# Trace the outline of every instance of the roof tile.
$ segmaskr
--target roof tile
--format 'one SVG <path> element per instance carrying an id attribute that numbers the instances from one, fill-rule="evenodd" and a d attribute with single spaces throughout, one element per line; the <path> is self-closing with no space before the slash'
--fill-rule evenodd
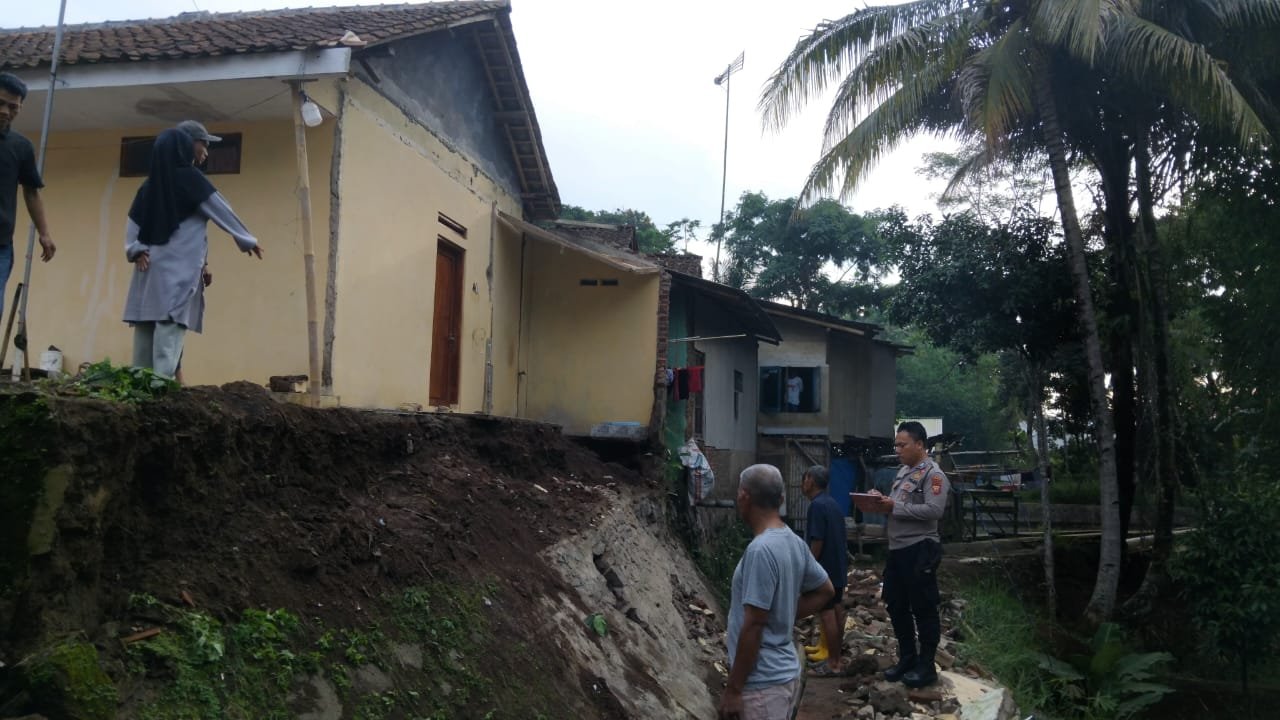
<path id="1" fill-rule="evenodd" d="M 372 45 L 474 19 L 509 7 L 508 0 L 458 0 L 450 2 L 350 7 L 292 9 L 236 13 L 185 13 L 171 18 L 66 26 L 61 61 L 68 64 L 101 63 L 157 58 L 206 57 L 230 53 L 275 52 L 337 46 L 338 40 L 350 30 Z M 0 69 L 30 68 L 48 64 L 52 50 L 55 28 L 0 29 Z"/>

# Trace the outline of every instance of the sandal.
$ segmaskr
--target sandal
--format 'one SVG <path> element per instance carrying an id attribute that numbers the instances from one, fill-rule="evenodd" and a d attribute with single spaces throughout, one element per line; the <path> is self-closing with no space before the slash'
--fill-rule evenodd
<path id="1" fill-rule="evenodd" d="M 823 678 L 836 677 L 840 677 L 844 675 L 843 669 L 837 670 L 831 668 L 825 661 L 810 668 L 808 673 L 810 677 Z"/>

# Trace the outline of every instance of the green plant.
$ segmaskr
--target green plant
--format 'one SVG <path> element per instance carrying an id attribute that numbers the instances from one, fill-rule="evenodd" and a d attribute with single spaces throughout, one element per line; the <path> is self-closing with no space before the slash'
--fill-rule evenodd
<path id="1" fill-rule="evenodd" d="M 958 655 L 961 661 L 982 666 L 1009 688 L 1020 707 L 1028 711 L 1044 709 L 1052 702 L 1053 692 L 1050 682 L 1038 666 L 1041 649 L 1037 627 L 1039 619 L 1031 609 L 1012 594 L 1007 586 L 987 581 L 962 587 L 957 593 L 967 601 L 961 628 L 965 639 L 958 647 Z"/>
<path id="2" fill-rule="evenodd" d="M 108 359 L 89 366 L 81 375 L 70 381 L 68 386 L 72 391 L 85 396 L 119 402 L 138 403 L 158 398 L 179 387 L 174 380 L 158 376 L 151 369 L 113 366 Z"/>
<path id="3" fill-rule="evenodd" d="M 714 532 L 709 543 L 694 550 L 694 561 L 707 579 L 722 607 L 727 607 L 731 599 L 732 577 L 738 563 L 747 546 L 753 538 L 749 528 L 736 519 L 724 524 Z"/>
<path id="4" fill-rule="evenodd" d="M 29 691 L 44 707 L 57 710 L 59 714 L 84 720 L 109 720 L 114 717 L 117 701 L 117 688 L 100 667 L 98 652 L 94 646 L 82 641 L 68 640 L 59 643 L 33 659 L 26 668 Z"/>
<path id="5" fill-rule="evenodd" d="M 133 610 L 163 617 L 167 625 L 164 632 L 129 647 L 129 666 L 134 672 L 168 680 L 158 697 L 139 711 L 141 720 L 195 720 L 231 718 L 285 720 L 291 716 L 284 700 L 295 676 L 319 669 L 320 659 L 316 653 L 299 652 L 294 648 L 300 639 L 300 619 L 286 610 L 245 610 L 238 622 L 225 626 L 203 612 L 169 606 L 148 595 L 132 595 L 129 603 Z"/>
<path id="6" fill-rule="evenodd" d="M 380 647 L 385 643 L 386 639 L 377 625 L 372 625 L 364 630 L 342 629 L 341 634 L 344 640 L 343 649 L 343 656 L 351 665 L 360 665 L 372 662 L 376 664 L 381 656 Z"/>
<path id="7" fill-rule="evenodd" d="M 1159 668 L 1173 660 L 1173 656 L 1166 652 L 1131 653 L 1125 644 L 1118 625 L 1104 622 L 1096 632 L 1090 647 L 1091 654 L 1073 656 L 1067 662 L 1041 653 L 1038 667 L 1052 676 L 1051 682 L 1062 704 L 1071 708 L 1075 717 L 1118 720 L 1134 717 L 1144 709 L 1158 702 L 1174 689 L 1153 681 Z"/>
<path id="8" fill-rule="evenodd" d="M 1209 652 L 1237 665 L 1241 687 L 1247 691 L 1252 667 L 1272 656 L 1280 630 L 1280 489 L 1270 477 L 1244 475 L 1247 479 L 1238 487 L 1224 489 L 1209 498 L 1200 528 L 1182 538 L 1181 551 L 1172 558 L 1170 569 L 1200 628 Z"/>

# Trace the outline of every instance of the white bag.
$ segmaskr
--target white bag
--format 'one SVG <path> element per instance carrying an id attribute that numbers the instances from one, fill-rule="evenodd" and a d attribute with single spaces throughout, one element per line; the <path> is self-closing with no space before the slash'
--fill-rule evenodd
<path id="1" fill-rule="evenodd" d="M 682 465 L 689 469 L 689 502 L 691 506 L 695 505 L 705 499 L 713 490 L 715 483 L 714 473 L 709 462 L 706 457 L 699 449 L 695 441 L 691 439 L 679 450 Z"/>

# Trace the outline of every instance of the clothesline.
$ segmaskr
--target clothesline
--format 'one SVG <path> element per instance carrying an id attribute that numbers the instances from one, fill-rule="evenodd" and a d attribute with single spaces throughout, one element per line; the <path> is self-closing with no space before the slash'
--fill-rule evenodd
<path id="1" fill-rule="evenodd" d="M 676 343 L 702 341 L 707 341 L 729 339 L 738 339 L 747 337 L 746 333 L 740 334 L 717 336 L 695 336 L 668 340 L 669 343 Z"/>

